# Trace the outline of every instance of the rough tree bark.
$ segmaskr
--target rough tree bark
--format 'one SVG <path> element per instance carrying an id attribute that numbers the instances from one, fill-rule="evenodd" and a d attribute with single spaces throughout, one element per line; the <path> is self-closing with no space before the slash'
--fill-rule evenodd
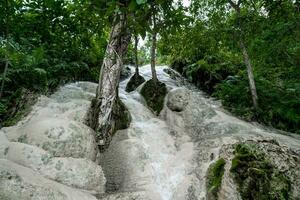
<path id="1" fill-rule="evenodd" d="M 138 57 L 138 36 L 136 35 L 134 36 L 135 42 L 135 49 L 134 47 L 135 55 L 135 72 L 137 78 L 139 74 Z"/>
<path id="2" fill-rule="evenodd" d="M 255 109 L 258 109 L 258 97 L 255 83 L 252 65 L 249 56 L 243 37 L 244 37 L 243 27 L 242 27 L 240 19 L 240 6 L 242 2 L 241 0 L 240 0 L 236 3 L 231 0 L 228 0 L 231 6 L 236 12 L 238 20 L 239 36 L 239 44 L 244 58 L 244 62 L 247 68 L 247 72 L 249 81 L 249 83 L 251 94 L 253 105 Z"/>
<path id="3" fill-rule="evenodd" d="M 158 82 L 157 76 L 155 68 L 156 60 L 156 42 L 157 38 L 156 25 L 156 19 L 155 10 L 153 9 L 152 19 L 153 23 L 153 28 L 152 39 L 151 56 L 151 66 L 152 78 L 155 83 Z"/>
<path id="4" fill-rule="evenodd" d="M 123 57 L 127 50 L 131 35 L 128 30 L 126 16 L 125 14 L 120 14 L 118 21 L 116 16 L 116 22 L 111 30 L 110 39 L 108 43 L 99 78 L 99 84 L 96 93 L 96 98 L 92 100 L 91 105 L 86 115 L 85 122 L 88 126 L 95 130 L 97 134 L 96 137 L 96 142 L 98 143 L 100 150 L 105 144 L 105 146 L 109 144 L 111 137 L 115 130 L 115 125 L 116 123 L 113 115 L 113 111 L 114 107 L 118 101 L 118 87 L 120 75 L 121 71 L 123 67 Z"/>

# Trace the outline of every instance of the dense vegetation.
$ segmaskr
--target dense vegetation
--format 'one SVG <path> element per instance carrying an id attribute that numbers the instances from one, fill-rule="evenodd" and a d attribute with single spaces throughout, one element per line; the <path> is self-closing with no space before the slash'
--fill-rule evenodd
<path id="1" fill-rule="evenodd" d="M 75 2 L 61 0 L 51 1 L 38 0 L 34 1 L 14 1 L 9 0 L 0 2 L 0 70 L 1 76 L 0 123 L 5 121 L 4 125 L 11 124 L 8 120 L 16 116 L 21 109 L 16 107 L 24 107 L 25 101 L 31 100 L 35 93 L 41 93 L 46 94 L 50 93 L 60 85 L 70 81 L 81 80 L 97 81 L 99 74 L 100 65 L 103 59 L 106 43 L 107 31 L 103 30 L 104 26 L 102 16 L 86 1 L 73 1 Z"/>
<path id="2" fill-rule="evenodd" d="M 260 122 L 280 129 L 299 133 L 300 121 L 300 22 L 300 6 L 298 1 L 285 0 L 281 1 L 264 0 L 246 1 L 240 1 L 240 16 L 232 7 L 229 1 L 193 1 L 189 10 L 190 14 L 188 22 L 182 25 L 182 29 L 163 35 L 159 43 L 159 50 L 166 62 L 192 82 L 209 94 L 222 100 L 224 106 L 237 115 L 249 120 L 256 120 Z M 258 108 L 255 108 L 252 101 L 247 70 L 239 43 L 239 39 L 244 41 L 253 69 L 258 98 Z"/>
<path id="3" fill-rule="evenodd" d="M 236 1 L 226 0 L 191 0 L 189 6 L 183 7 L 182 1 L 162 0 L 113 0 L 109 1 L 95 0 L 40 0 L 32 1 L 6 0 L 0 2 L 0 71 L 1 75 L 0 102 L 0 122 L 10 126 L 12 119 L 20 114 L 27 102 L 33 102 L 37 94 L 50 94 L 60 85 L 70 81 L 81 80 L 98 81 L 99 73 L 113 26 L 123 14 L 127 16 L 125 29 L 130 30 L 130 37 L 143 38 L 145 45 L 136 51 L 134 44 L 129 44 L 123 62 L 138 65 L 157 62 L 169 64 L 192 82 L 210 95 L 222 100 L 224 106 L 237 115 L 249 120 L 254 120 L 280 129 L 299 133 L 300 121 L 300 14 L 300 5 L 298 1 L 286 0 L 279 1 L 267 0 Z M 140 58 L 136 62 L 136 54 Z M 152 79 L 155 80 L 155 72 Z"/>

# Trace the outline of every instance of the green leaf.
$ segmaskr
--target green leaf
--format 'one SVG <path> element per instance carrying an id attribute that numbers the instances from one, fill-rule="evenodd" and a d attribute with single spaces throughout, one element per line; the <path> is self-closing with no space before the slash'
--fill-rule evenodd
<path id="1" fill-rule="evenodd" d="M 35 72 L 36 72 L 41 75 L 44 74 L 48 73 L 43 69 L 39 68 L 34 68 Z"/>
<path id="2" fill-rule="evenodd" d="M 146 0 L 136 0 L 136 3 L 139 5 L 144 4 L 148 1 Z"/>

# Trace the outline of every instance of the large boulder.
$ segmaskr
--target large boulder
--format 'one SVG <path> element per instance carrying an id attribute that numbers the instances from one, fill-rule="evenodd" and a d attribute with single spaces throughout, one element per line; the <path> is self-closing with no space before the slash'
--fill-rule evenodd
<path id="1" fill-rule="evenodd" d="M 140 92 L 143 97 L 144 98 L 149 109 L 150 109 L 157 115 L 159 115 L 164 105 L 164 100 L 167 93 L 167 89 L 166 84 L 158 81 L 156 82 L 152 79 L 150 79 L 144 84 Z"/>
<path id="2" fill-rule="evenodd" d="M 8 160 L 0 159 L 0 199 L 7 200 L 14 200 L 18 199 L 27 200 L 98 200 L 94 196 L 88 193 L 68 187 L 59 183 L 50 180 L 45 178 L 38 173 L 30 169 L 14 163 Z"/>
<path id="3" fill-rule="evenodd" d="M 140 75 L 135 73 L 130 79 L 127 84 L 126 87 L 125 91 L 127 92 L 131 92 L 135 90 L 137 88 L 143 83 L 145 82 L 145 79 Z"/>
<path id="4" fill-rule="evenodd" d="M 16 126 L 2 128 L 0 132 L 0 199 L 9 200 L 21 199 L 28 200 L 58 200 L 62 199 L 67 200 L 97 200 L 92 194 L 104 194 L 106 179 L 101 168 L 98 164 L 99 160 L 99 152 L 94 138 L 95 132 L 83 123 L 86 111 L 90 104 L 90 100 L 95 94 L 97 84 L 82 82 L 67 85 L 61 88 L 55 93 L 49 97 L 40 97 L 38 102 L 34 105 L 29 115 L 19 122 Z"/>
<path id="5" fill-rule="evenodd" d="M 208 199 L 287 199 L 298 199 L 300 192 L 299 183 L 300 177 L 299 170 L 300 166 L 299 161 L 299 154 L 298 154 L 286 146 L 282 146 L 276 141 L 272 139 L 268 140 L 251 139 L 244 142 L 239 142 L 235 144 L 223 145 L 220 150 L 218 157 L 225 160 L 224 175 L 221 179 L 221 184 L 218 192 L 215 192 L 216 196 Z M 208 190 L 209 195 L 209 187 Z"/>
<path id="6" fill-rule="evenodd" d="M 101 167 L 95 163 L 91 161 L 86 159 L 74 158 L 54 158 L 49 161 L 49 163 L 43 167 L 40 171 L 48 178 L 72 187 L 90 191 L 94 193 L 100 194 L 105 192 L 105 184 L 106 180 Z"/>
<path id="7" fill-rule="evenodd" d="M 43 176 L 56 181 L 64 184 L 70 186 L 77 188 L 91 191 L 95 191 L 97 193 L 104 193 L 105 178 L 100 166 L 90 160 L 79 158 L 64 158 L 54 157 L 46 151 L 35 146 L 30 145 L 16 142 L 11 142 L 9 148 L 7 155 L 7 159 L 14 162 L 18 164 L 32 169 L 39 172 Z"/>
<path id="8" fill-rule="evenodd" d="M 97 151 L 94 136 L 94 131 L 88 127 L 81 123 L 69 120 L 52 118 L 48 118 L 43 120 L 30 123 L 16 128 L 9 131 L 6 135 L 8 139 L 14 142 L 18 142 L 25 143 L 37 146 L 47 151 L 52 155 L 58 157 L 86 158 L 91 160 L 95 160 Z"/>
<path id="9" fill-rule="evenodd" d="M 180 112 L 184 110 L 188 104 L 189 103 L 189 99 L 190 95 L 188 90 L 184 88 L 176 88 L 172 90 L 171 90 L 168 95 L 167 98 L 167 105 L 169 109 L 176 112 Z"/>

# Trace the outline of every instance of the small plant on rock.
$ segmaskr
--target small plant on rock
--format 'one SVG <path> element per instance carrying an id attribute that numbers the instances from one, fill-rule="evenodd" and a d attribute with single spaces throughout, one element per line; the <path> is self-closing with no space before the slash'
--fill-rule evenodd
<path id="1" fill-rule="evenodd" d="M 218 193 L 222 182 L 222 178 L 224 174 L 225 169 L 224 169 L 226 162 L 223 158 L 221 158 L 211 165 L 208 170 L 207 183 L 207 187 L 208 199 L 217 199 Z"/>

